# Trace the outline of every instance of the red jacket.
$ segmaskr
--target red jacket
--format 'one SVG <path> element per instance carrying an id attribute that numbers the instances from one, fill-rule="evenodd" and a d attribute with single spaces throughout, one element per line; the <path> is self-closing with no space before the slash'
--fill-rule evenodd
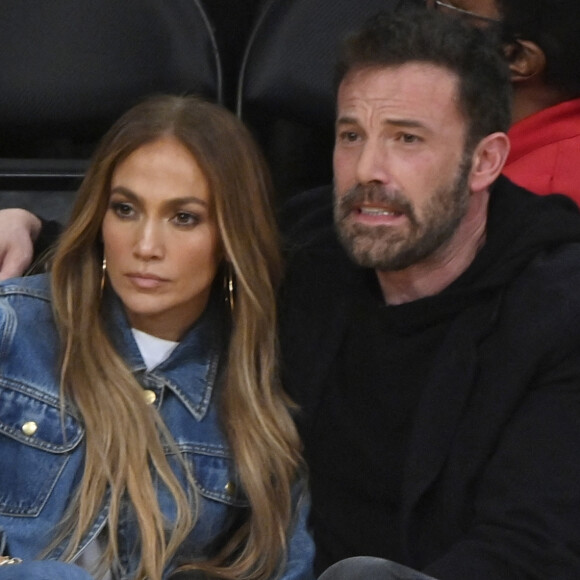
<path id="1" fill-rule="evenodd" d="M 512 126 L 508 134 L 510 138 L 512 147 L 504 169 L 504 174 L 517 184 L 541 195 L 555 192 L 566 194 L 580 206 L 580 97 L 548 108 L 523 119 Z"/>

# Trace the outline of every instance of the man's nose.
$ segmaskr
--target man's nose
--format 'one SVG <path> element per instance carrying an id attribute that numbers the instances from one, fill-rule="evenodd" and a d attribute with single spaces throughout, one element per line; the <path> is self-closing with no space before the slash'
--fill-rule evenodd
<path id="1" fill-rule="evenodd" d="M 389 163 L 389 157 L 387 151 L 377 142 L 373 140 L 368 140 L 362 145 L 356 168 L 357 176 L 357 181 L 362 184 L 373 183 L 386 183 L 390 180 Z"/>

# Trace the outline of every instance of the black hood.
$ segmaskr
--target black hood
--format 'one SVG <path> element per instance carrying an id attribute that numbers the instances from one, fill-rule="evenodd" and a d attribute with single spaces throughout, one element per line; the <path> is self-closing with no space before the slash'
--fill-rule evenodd
<path id="1" fill-rule="evenodd" d="M 488 215 L 486 242 L 467 271 L 450 286 L 448 290 L 453 291 L 457 289 L 469 287 L 471 292 L 503 285 L 514 278 L 533 258 L 562 244 L 580 242 L 580 211 L 574 202 L 566 196 L 555 194 L 547 196 L 539 196 L 517 186 L 502 176 L 492 185 Z"/>

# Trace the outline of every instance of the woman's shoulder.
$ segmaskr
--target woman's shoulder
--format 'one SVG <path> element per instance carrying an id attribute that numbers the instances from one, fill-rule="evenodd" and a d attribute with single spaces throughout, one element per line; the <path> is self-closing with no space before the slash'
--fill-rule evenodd
<path id="1" fill-rule="evenodd" d="M 36 298 L 43 301 L 50 301 L 50 278 L 49 274 L 40 274 L 36 275 L 17 278 L 11 278 L 0 283 L 0 298 L 15 296 L 28 296 L 32 298 Z"/>
<path id="2" fill-rule="evenodd" d="M 9 279 L 0 283 L 0 336 L 4 343 L 8 338 L 25 331 L 29 335 L 38 334 L 44 334 L 50 326 L 50 333 L 53 329 L 53 320 L 50 293 L 50 278 L 47 273 L 33 276 Z"/>

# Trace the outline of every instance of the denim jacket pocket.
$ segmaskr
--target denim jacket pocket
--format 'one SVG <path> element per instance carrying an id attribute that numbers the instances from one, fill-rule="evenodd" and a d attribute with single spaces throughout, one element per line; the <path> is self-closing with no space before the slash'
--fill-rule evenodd
<path id="1" fill-rule="evenodd" d="M 185 453 L 191 466 L 195 483 L 198 490 L 203 497 L 234 507 L 247 507 L 248 503 L 234 468 L 234 460 L 230 458 L 222 447 L 196 445 L 193 449 Z"/>
<path id="2" fill-rule="evenodd" d="M 0 514 L 12 516 L 35 516 L 40 513 L 66 464 L 72 452 L 82 439 L 84 431 L 79 421 L 70 413 L 66 411 L 62 412 L 57 399 L 32 387 L 5 379 L 0 379 L 0 434 L 2 449 L 0 457 Z"/>

